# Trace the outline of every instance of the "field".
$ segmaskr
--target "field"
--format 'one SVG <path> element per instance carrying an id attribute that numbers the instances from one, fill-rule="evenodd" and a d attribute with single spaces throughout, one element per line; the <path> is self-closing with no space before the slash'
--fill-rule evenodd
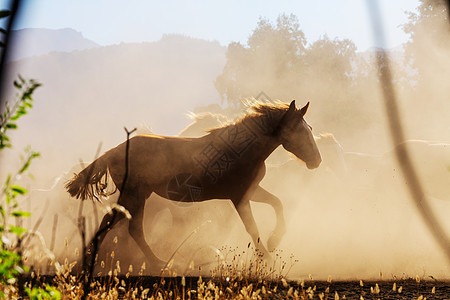
<path id="1" fill-rule="evenodd" d="M 325 280 L 315 280 L 311 274 L 305 279 L 294 280 L 289 274 L 296 261 L 291 257 L 289 264 L 276 254 L 276 258 L 270 266 L 254 248 L 249 246 L 245 251 L 229 250 L 230 257 L 219 259 L 208 268 L 202 270 L 192 262 L 184 276 L 177 275 L 176 266 L 171 259 L 161 276 L 148 276 L 148 268 L 144 262 L 139 268 L 131 266 L 121 268 L 121 262 L 111 253 L 106 260 L 98 261 L 96 274 L 91 281 L 85 280 L 75 262 L 70 263 L 66 258 L 64 264 L 50 263 L 57 271 L 55 275 L 40 275 L 38 270 L 34 271 L 21 280 L 31 287 L 44 287 L 53 286 L 61 293 L 62 299 L 227 299 L 381 299 L 450 299 L 450 281 L 437 279 L 426 275 L 410 277 L 405 274 L 401 277 L 387 276 L 380 272 L 378 280 L 335 280 L 330 276 Z M 207 276 L 192 275 L 194 274 L 211 274 Z M 88 297 L 82 297 L 86 291 Z M 14 294 L 20 293 L 17 289 Z"/>
<path id="2" fill-rule="evenodd" d="M 255 280 L 232 278 L 228 278 L 171 277 L 130 276 L 108 276 L 104 277 L 96 277 L 89 298 L 96 299 L 162 299 L 450 299 L 450 281 L 443 281 L 410 279 L 379 281 L 322 281 L 309 280 L 305 281 L 287 281 L 283 279 L 275 281 Z M 34 283 L 44 282 L 56 285 L 61 292 L 64 298 L 80 299 L 83 286 L 73 276 L 69 275 L 67 277 L 49 276 L 27 278 Z"/>

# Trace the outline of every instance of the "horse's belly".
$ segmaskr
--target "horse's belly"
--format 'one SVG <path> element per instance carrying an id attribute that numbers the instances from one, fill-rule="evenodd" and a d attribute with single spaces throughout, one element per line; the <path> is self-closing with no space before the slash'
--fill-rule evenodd
<path id="1" fill-rule="evenodd" d="M 248 190 L 248 184 L 246 184 L 241 180 L 229 180 L 225 182 L 219 180 L 216 182 L 211 182 L 208 177 L 195 175 L 190 173 L 181 173 L 174 176 L 168 180 L 153 187 L 153 191 L 160 196 L 170 200 L 184 202 L 198 202 L 215 199 L 228 199 L 237 198 L 243 195 Z"/>

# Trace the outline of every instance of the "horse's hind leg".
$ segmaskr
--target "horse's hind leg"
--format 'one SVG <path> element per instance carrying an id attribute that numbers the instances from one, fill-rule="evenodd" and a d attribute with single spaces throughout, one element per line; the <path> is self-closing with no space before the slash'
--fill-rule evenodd
<path id="1" fill-rule="evenodd" d="M 265 203 L 272 206 L 275 211 L 276 215 L 276 227 L 272 232 L 268 240 L 267 245 L 269 251 L 273 251 L 280 243 L 282 238 L 286 232 L 286 225 L 283 211 L 283 207 L 280 199 L 261 187 L 258 186 L 253 195 L 251 200 L 255 202 Z"/>
<path id="2" fill-rule="evenodd" d="M 128 195 L 123 198 L 125 203 L 122 204 L 130 213 L 132 217 L 129 223 L 129 232 L 131 236 L 135 241 L 148 260 L 151 268 L 158 271 L 164 267 L 165 263 L 156 256 L 151 249 L 147 243 L 145 239 L 143 227 L 143 220 L 145 201 L 149 194 L 143 194 L 139 193 L 136 195 Z"/>
<path id="3" fill-rule="evenodd" d="M 94 252 L 98 252 L 98 250 L 101 244 L 109 230 L 122 219 L 124 218 L 124 214 L 120 212 L 114 211 L 112 213 L 108 213 L 104 216 L 100 225 L 97 231 L 91 241 L 89 245 L 89 253 L 94 254 Z M 88 260 L 88 265 L 82 267 L 87 268 L 90 263 Z M 96 241 L 96 248 L 94 251 L 94 244 Z"/>
<path id="4" fill-rule="evenodd" d="M 256 249 L 259 250 L 265 260 L 271 261 L 272 259 L 269 253 L 260 240 L 258 228 L 253 216 L 250 204 L 248 200 L 244 199 L 237 203 L 233 202 L 240 217 L 247 231 L 252 239 Z"/>

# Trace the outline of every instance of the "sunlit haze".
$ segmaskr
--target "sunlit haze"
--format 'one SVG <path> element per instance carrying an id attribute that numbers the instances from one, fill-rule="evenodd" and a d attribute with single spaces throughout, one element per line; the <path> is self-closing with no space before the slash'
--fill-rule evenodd
<path id="1" fill-rule="evenodd" d="M 234 41 L 245 44 L 260 17 L 275 20 L 281 13 L 297 15 L 301 27 L 309 41 L 314 41 L 327 34 L 329 38 L 351 39 L 362 52 L 368 48 L 381 45 L 374 44 L 370 25 L 368 7 L 366 1 L 358 0 L 332 1 L 326 0 L 308 1 L 285 0 L 276 2 L 255 0 L 247 1 L 208 1 L 204 0 L 194 1 L 148 1 L 142 0 L 129 2 L 116 0 L 88 1 L 66 1 L 44 0 L 40 1 L 26 0 L 24 4 L 21 18 L 15 28 L 48 28 L 53 29 L 72 28 L 82 33 L 85 37 L 103 45 L 116 44 L 122 42 L 146 42 L 159 40 L 163 34 L 182 34 L 190 37 L 216 41 L 225 46 Z M 414 12 L 418 4 L 418 0 L 404 0 L 394 1 L 384 0 L 378 1 L 387 33 L 387 48 L 395 47 L 406 41 L 407 37 L 400 26 L 407 22 L 407 11 Z"/>
<path id="2" fill-rule="evenodd" d="M 228 258 L 261 242 L 275 259 L 288 261 L 289 279 L 328 278 L 347 280 L 372 279 L 393 279 L 422 277 L 450 279 L 449 251 L 440 242 L 450 237 L 450 87 L 450 36 L 447 9 L 441 0 L 379 0 L 379 10 L 387 44 L 375 44 L 369 6 L 362 0 L 207 1 L 25 0 L 15 27 L 3 94 L 11 102 L 17 90 L 16 78 L 34 79 L 43 84 L 33 91 L 34 104 L 7 133 L 14 147 L 1 152 L 0 183 L 20 165 L 20 154 L 28 146 L 42 154 L 28 169 L 34 176 L 22 176 L 16 181 L 31 190 L 21 208 L 34 213 L 25 223 L 30 229 L 38 222 L 47 246 L 53 244 L 57 260 L 77 260 L 74 249 L 81 249 L 78 220 L 85 215 L 87 236 L 92 238 L 110 205 L 119 201 L 119 191 L 106 200 L 105 192 L 120 189 L 126 177 L 134 186 L 121 203 L 135 215 L 145 210 L 143 226 L 145 237 L 131 238 L 129 231 L 140 235 L 139 226 L 123 219 L 107 234 L 99 249 L 99 262 L 114 250 L 125 274 L 128 264 L 140 265 L 149 258 L 146 274 L 158 273 L 149 263 L 174 260 L 179 275 L 209 275 L 219 258 Z M 422 202 L 411 202 L 410 187 L 421 185 L 407 180 L 397 159 L 405 157 L 408 149 L 423 185 Z M 399 113 L 404 132 L 401 141 L 392 141 L 388 121 L 396 120 L 396 109 L 386 108 L 384 102 L 389 85 Z M 126 131 L 133 130 L 129 177 L 124 176 Z M 193 193 L 190 203 L 168 197 L 179 184 Z M 442 240 L 429 229 L 440 226 Z M 44 260 L 39 260 L 49 273 L 55 270 Z M 79 200 L 97 196 L 105 202 Z M 379 74 L 391 75 L 382 81 Z M 423 206 L 431 213 L 424 217 Z M 149 248 L 159 260 L 149 256 Z M 436 224 L 426 226 L 431 218 Z"/>

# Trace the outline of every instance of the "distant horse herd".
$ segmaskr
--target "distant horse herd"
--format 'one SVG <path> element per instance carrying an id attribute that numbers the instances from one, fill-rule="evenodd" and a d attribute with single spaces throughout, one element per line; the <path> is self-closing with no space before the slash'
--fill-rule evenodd
<path id="1" fill-rule="evenodd" d="M 191 115 L 193 121 L 176 137 L 165 137 L 149 133 L 135 136 L 128 141 L 128 153 L 126 154 L 127 141 L 107 152 L 66 182 L 73 171 L 59 178 L 52 189 L 45 191 L 34 191 L 34 196 L 51 200 L 64 198 L 64 186 L 72 197 L 82 199 L 110 199 L 105 201 L 109 203 L 119 202 L 131 215 L 128 231 L 154 270 L 160 270 L 167 262 L 155 255 L 147 242 L 142 221 L 167 209 L 172 217 L 173 226 L 184 226 L 191 216 L 180 213 L 180 204 L 185 205 L 212 199 L 229 199 L 235 208 L 254 244 L 264 259 L 270 260 L 272 251 L 278 246 L 287 229 L 281 200 L 260 185 L 265 174 L 267 182 L 272 182 L 291 175 L 300 185 L 307 185 L 317 177 L 332 181 L 336 186 L 352 184 L 369 186 L 382 177 L 401 179 L 394 157 L 395 149 L 381 154 L 367 154 L 346 151 L 331 133 L 324 133 L 313 136 L 311 128 L 304 117 L 310 103 L 298 110 L 294 101 L 289 105 L 255 103 L 250 112 L 236 121 L 219 114 L 205 113 Z M 450 200 L 450 144 L 416 140 L 408 140 L 394 147 L 407 147 L 411 152 L 424 182 L 427 196 L 443 200 Z M 276 214 L 276 226 L 269 239 L 263 244 L 254 219 L 249 200 L 271 205 Z M 105 215 L 100 225 L 92 225 L 98 228 L 111 228 L 126 215 L 118 213 Z M 147 198 L 150 198 L 148 205 L 152 216 L 144 216 L 144 206 Z M 55 209 L 54 214 L 61 213 L 64 209 L 60 207 Z M 100 245 L 106 235 L 106 230 L 99 238 Z M 73 170 L 81 169 L 78 164 Z M 125 165 L 126 158 L 130 162 Z M 115 184 L 108 183 L 111 179 Z"/>

